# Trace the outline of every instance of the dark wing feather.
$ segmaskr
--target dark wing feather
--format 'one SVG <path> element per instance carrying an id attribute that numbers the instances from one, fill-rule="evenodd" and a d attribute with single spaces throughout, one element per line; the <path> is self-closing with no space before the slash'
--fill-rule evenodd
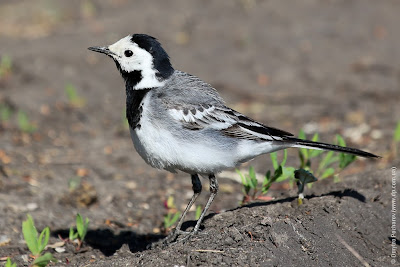
<path id="1" fill-rule="evenodd" d="M 171 116 L 181 122 L 184 128 L 192 130 L 198 130 L 208 128 L 212 128 L 220 131 L 227 136 L 241 139 L 265 141 L 268 140 L 282 140 L 289 136 L 293 136 L 291 133 L 274 128 L 266 126 L 251 119 L 236 111 L 224 106 L 200 106 L 202 105 L 195 106 L 191 105 L 186 107 L 179 106 L 169 109 Z"/>

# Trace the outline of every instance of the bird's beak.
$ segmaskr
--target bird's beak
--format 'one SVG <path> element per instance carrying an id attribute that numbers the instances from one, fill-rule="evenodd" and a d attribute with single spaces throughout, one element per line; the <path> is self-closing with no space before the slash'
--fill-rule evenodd
<path id="1" fill-rule="evenodd" d="M 87 48 L 92 51 L 102 53 L 108 55 L 108 56 L 115 55 L 114 53 L 110 51 L 108 47 L 101 47 L 96 46 L 92 47 Z"/>

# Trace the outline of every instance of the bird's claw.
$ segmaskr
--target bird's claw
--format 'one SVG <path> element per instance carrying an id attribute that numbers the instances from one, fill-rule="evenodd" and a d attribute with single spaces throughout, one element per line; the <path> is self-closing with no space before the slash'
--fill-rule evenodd
<path id="1" fill-rule="evenodd" d="M 197 229 L 193 229 L 192 231 L 183 231 L 179 229 L 176 229 L 168 235 L 168 236 L 161 240 L 151 244 L 150 248 L 163 247 L 170 245 L 172 243 L 177 242 L 175 243 L 181 242 L 185 242 L 193 236 L 198 234 L 201 233 L 201 230 Z M 183 237 L 178 239 L 179 236 L 183 236 Z"/>

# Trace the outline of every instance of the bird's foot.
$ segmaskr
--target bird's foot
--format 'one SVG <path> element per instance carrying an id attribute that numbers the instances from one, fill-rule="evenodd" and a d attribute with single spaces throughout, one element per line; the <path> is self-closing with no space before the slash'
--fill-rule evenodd
<path id="1" fill-rule="evenodd" d="M 176 229 L 168 235 L 168 236 L 161 240 L 151 244 L 150 248 L 163 247 L 165 247 L 173 243 L 181 242 L 185 242 L 193 236 L 198 234 L 202 231 L 198 229 L 194 229 L 191 231 L 183 231 L 179 229 Z M 177 239 L 179 238 L 178 237 L 182 236 L 182 238 Z"/>

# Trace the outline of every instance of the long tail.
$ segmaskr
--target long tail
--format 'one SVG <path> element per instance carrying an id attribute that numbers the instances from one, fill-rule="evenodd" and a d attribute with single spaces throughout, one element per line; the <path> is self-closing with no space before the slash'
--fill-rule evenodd
<path id="1" fill-rule="evenodd" d="M 371 153 L 367 152 L 357 149 L 348 147 L 344 147 L 325 143 L 309 141 L 310 140 L 305 140 L 294 138 L 289 138 L 290 141 L 293 141 L 294 144 L 293 147 L 298 147 L 310 149 L 325 150 L 329 150 L 339 152 L 352 154 L 363 157 L 368 158 L 380 158 L 380 156 L 375 155 Z"/>

